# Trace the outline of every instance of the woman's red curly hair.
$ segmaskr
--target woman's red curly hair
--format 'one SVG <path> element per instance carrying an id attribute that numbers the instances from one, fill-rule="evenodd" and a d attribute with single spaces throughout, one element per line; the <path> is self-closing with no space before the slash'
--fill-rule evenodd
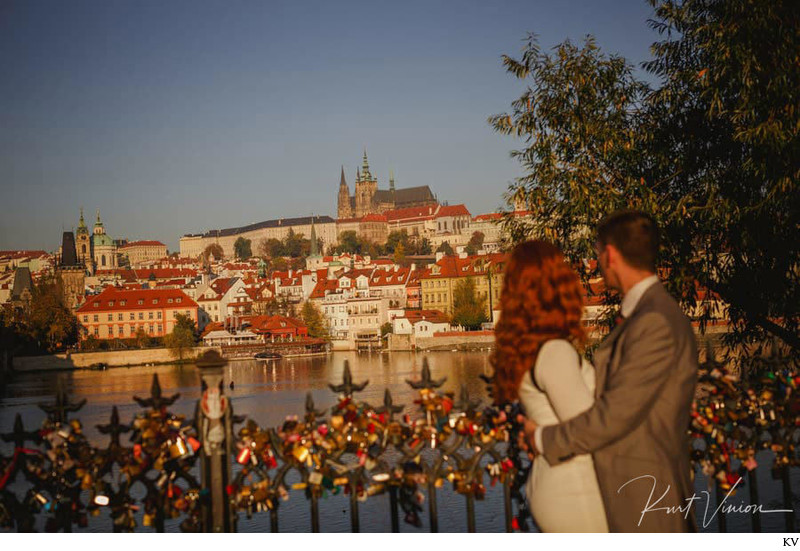
<path id="1" fill-rule="evenodd" d="M 494 399 L 496 404 L 503 404 L 517 399 L 520 384 L 524 374 L 534 366 L 539 350 L 543 343 L 551 339 L 568 339 L 580 346 L 586 341 L 586 334 L 581 322 L 583 307 L 582 288 L 577 274 L 565 261 L 559 249 L 548 242 L 535 240 L 522 243 L 515 247 L 506 266 L 501 297 L 501 314 L 495 330 L 496 347 L 491 359 L 494 370 Z"/>

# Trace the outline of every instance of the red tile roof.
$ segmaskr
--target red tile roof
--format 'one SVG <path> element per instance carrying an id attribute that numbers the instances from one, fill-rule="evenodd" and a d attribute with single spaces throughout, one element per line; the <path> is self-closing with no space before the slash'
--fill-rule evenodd
<path id="1" fill-rule="evenodd" d="M 465 205 L 461 204 L 457 205 L 440 206 L 434 216 L 437 218 L 448 216 L 471 216 Z"/>
<path id="2" fill-rule="evenodd" d="M 428 321 L 434 323 L 449 323 L 449 319 L 446 314 L 438 310 L 405 310 L 403 315 L 397 317 L 408 319 L 412 325 L 420 321 Z"/>
<path id="3" fill-rule="evenodd" d="M 130 290 L 119 290 L 113 287 L 107 287 L 100 295 L 87 297 L 86 303 L 77 309 L 76 313 L 90 313 L 110 311 L 149 310 L 155 307 L 164 308 L 197 308 L 198 304 L 179 289 L 152 289 Z M 174 301 L 170 304 L 169 299 Z M 153 304 L 154 299 L 157 303 Z"/>
<path id="4" fill-rule="evenodd" d="M 411 207 L 387 211 L 384 214 L 388 222 L 400 221 L 401 220 L 411 220 L 415 219 L 420 220 L 432 219 L 436 211 L 436 207 L 430 206 L 421 206 L 417 207 Z"/>

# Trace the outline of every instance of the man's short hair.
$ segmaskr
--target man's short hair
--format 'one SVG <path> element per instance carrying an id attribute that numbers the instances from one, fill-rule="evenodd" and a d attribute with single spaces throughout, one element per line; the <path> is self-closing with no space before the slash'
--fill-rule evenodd
<path id="1" fill-rule="evenodd" d="M 597 241 L 602 247 L 612 245 L 619 250 L 626 263 L 635 268 L 656 272 L 656 259 L 659 246 L 659 233 L 657 224 L 654 218 L 645 212 L 634 210 L 619 210 L 608 215 L 598 224 L 597 235 Z"/>

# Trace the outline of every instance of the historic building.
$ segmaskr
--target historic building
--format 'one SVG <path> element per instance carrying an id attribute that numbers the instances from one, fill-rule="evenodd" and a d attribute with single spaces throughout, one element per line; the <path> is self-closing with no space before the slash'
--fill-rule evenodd
<path id="1" fill-rule="evenodd" d="M 390 173 L 389 190 L 378 190 L 377 178 L 370 171 L 367 155 L 365 150 L 361 168 L 357 170 L 356 175 L 354 195 L 350 195 L 349 187 L 346 181 L 343 167 L 342 166 L 338 195 L 338 203 L 337 218 L 342 219 L 361 218 L 370 214 L 381 214 L 387 211 L 402 208 L 422 206 L 438 206 L 438 201 L 428 186 L 421 186 L 396 189 L 393 174 Z"/>
<path id="2" fill-rule="evenodd" d="M 56 273 L 61 283 L 65 301 L 70 309 L 75 309 L 83 300 L 85 289 L 85 276 L 86 266 L 82 260 L 76 252 L 76 240 L 73 232 L 64 232 L 62 238 L 61 252 L 56 267 Z"/>
<path id="3" fill-rule="evenodd" d="M 198 304 L 179 289 L 155 289 L 119 290 L 114 287 L 107 287 L 97 296 L 89 297 L 86 301 L 76 312 L 80 326 L 81 339 L 86 339 L 90 334 L 99 339 L 134 338 L 139 329 L 152 337 L 162 337 L 173 331 L 177 314 L 187 315 L 195 324 L 198 320 Z"/>
<path id="4" fill-rule="evenodd" d="M 91 234 L 85 222 L 82 207 L 79 223 L 74 235 L 74 245 L 78 261 L 91 274 L 98 270 L 106 270 L 118 267 L 117 255 L 118 243 L 107 234 L 98 209 L 96 221 Z"/>
<path id="5" fill-rule="evenodd" d="M 147 240 L 130 242 L 124 245 L 119 248 L 119 252 L 121 256 L 127 257 L 128 261 L 131 266 L 151 261 L 159 260 L 167 256 L 167 246 L 159 241 Z"/>

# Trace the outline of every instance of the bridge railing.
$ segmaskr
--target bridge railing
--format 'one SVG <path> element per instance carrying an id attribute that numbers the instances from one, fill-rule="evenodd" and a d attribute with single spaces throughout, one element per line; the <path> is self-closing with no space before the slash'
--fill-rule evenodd
<path id="1" fill-rule="evenodd" d="M 13 455 L 0 457 L 0 527 L 32 532 L 43 515 L 47 531 L 71 531 L 106 512 L 116 533 L 144 527 L 163 533 L 167 519 L 180 519 L 181 531 L 236 531 L 240 515 L 267 514 L 271 531 L 278 532 L 281 503 L 298 493 L 307 499 L 311 531 L 320 532 L 320 500 L 324 495 L 344 493 L 349 499 L 351 531 L 360 531 L 360 503 L 388 493 L 392 531 L 399 532 L 401 520 L 420 527 L 422 515 L 427 515 L 430 531 L 439 531 L 437 494 L 448 487 L 464 497 L 467 531 L 476 531 L 475 502 L 485 498 L 487 484 L 502 486 L 505 531 L 529 530 L 533 524 L 524 499 L 524 480 L 529 466 L 515 445 L 514 407 L 498 408 L 479 403 L 462 388 L 458 397 L 440 390 L 445 378 L 435 379 L 424 360 L 420 380 L 406 381 L 418 394 L 413 406 L 396 405 L 387 389 L 382 405 L 374 406 L 357 398 L 368 382 L 355 382 L 346 363 L 341 384 L 329 385 L 337 398 L 330 410 L 319 410 L 308 393 L 303 415 L 290 416 L 278 427 L 262 427 L 254 420 L 236 416 L 222 384 L 222 359 L 210 352 L 199 363 L 203 391 L 192 420 L 168 411 L 180 395 L 165 396 L 155 375 L 148 398 L 133 397 L 142 409 L 128 424 L 122 423 L 114 406 L 108 423 L 97 427 L 109 439 L 106 445 L 94 445 L 86 439 L 80 421 L 72 417 L 86 402 L 74 403 L 60 390 L 53 404 L 41 405 L 48 416 L 39 430 L 26 431 L 20 415 L 4 440 L 14 444 Z M 789 470 L 798 465 L 798 434 L 800 430 L 800 403 L 796 390 L 800 383 L 796 367 L 782 359 L 768 358 L 753 368 L 754 376 L 740 381 L 712 360 L 703 363 L 699 394 L 692 411 L 692 461 L 716 485 L 718 506 L 731 490 L 745 485 L 752 503 L 758 503 L 758 476 L 769 468 L 782 484 L 785 509 L 793 509 L 794 496 Z M 771 448 L 775 457 L 773 466 L 755 464 L 755 452 Z M 795 513 L 784 514 L 786 531 L 794 531 Z M 752 531 L 761 531 L 761 516 L 757 511 L 752 516 Z M 724 507 L 719 512 L 718 530 L 728 529 Z"/>

